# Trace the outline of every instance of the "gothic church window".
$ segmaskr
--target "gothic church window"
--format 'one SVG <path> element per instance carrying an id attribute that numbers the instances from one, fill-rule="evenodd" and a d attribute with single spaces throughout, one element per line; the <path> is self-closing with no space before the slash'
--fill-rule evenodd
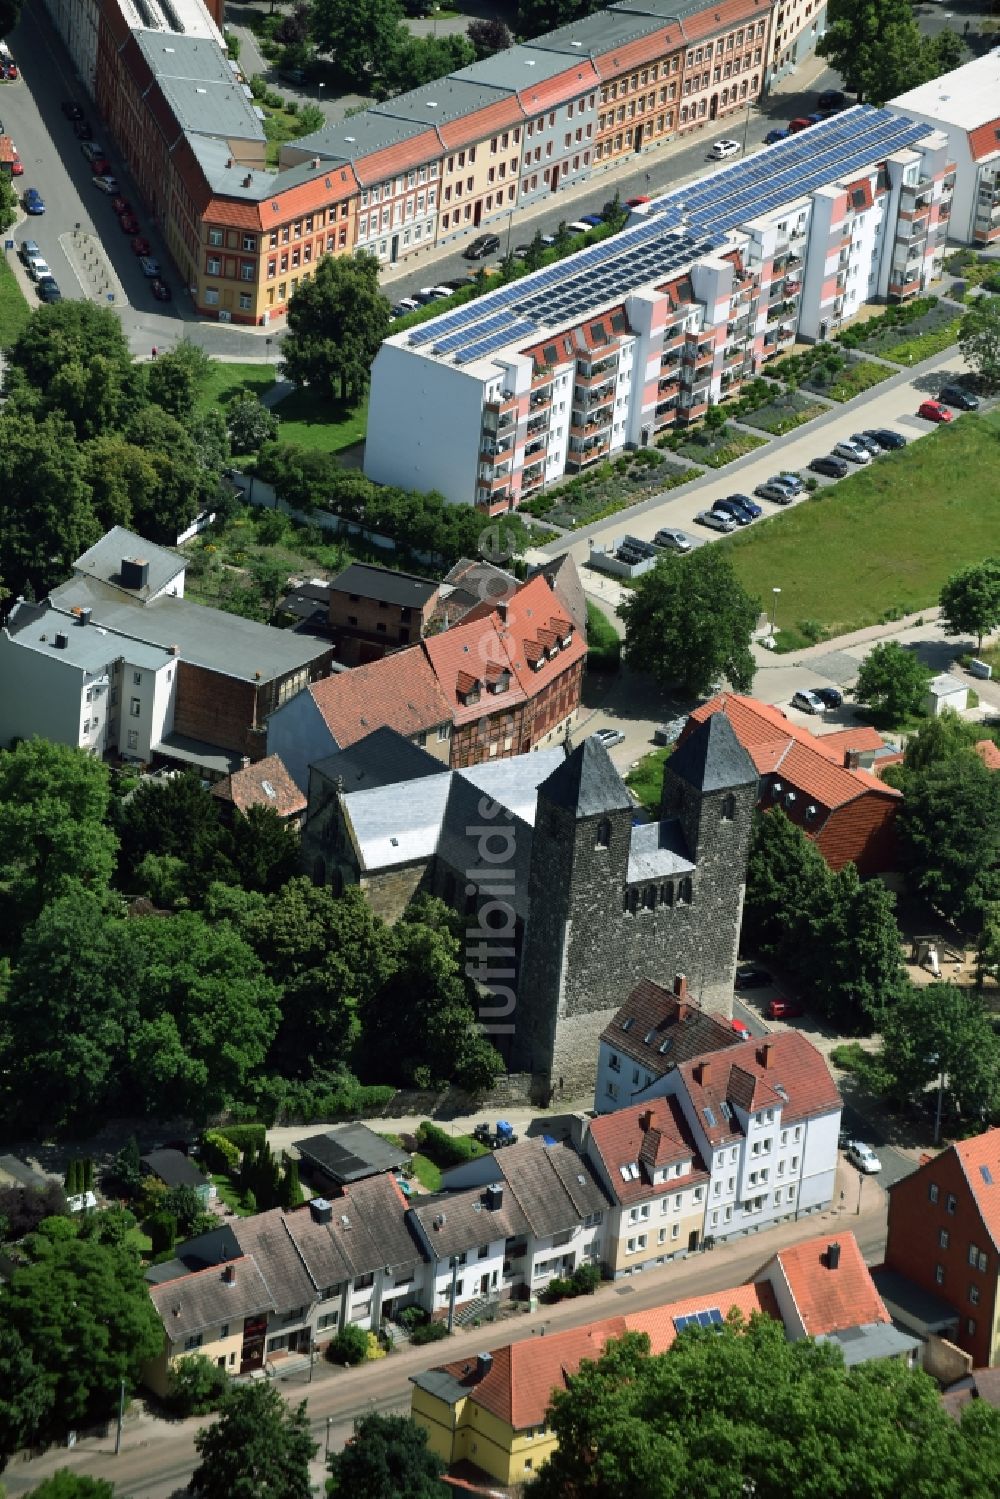
<path id="1" fill-rule="evenodd" d="M 735 795 L 731 793 L 726 795 L 722 802 L 721 816 L 723 821 L 731 821 L 735 818 L 736 802 Z"/>
<path id="2" fill-rule="evenodd" d="M 611 824 L 609 819 L 603 819 L 598 823 L 596 835 L 596 848 L 609 848 L 611 833 Z"/>

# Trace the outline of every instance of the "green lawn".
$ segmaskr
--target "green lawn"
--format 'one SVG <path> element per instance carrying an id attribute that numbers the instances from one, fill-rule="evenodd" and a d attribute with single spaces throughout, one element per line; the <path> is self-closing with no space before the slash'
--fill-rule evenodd
<path id="1" fill-rule="evenodd" d="M 210 1178 L 217 1189 L 218 1197 L 239 1216 L 250 1216 L 252 1212 L 242 1205 L 240 1194 L 228 1175 L 215 1173 Z"/>
<path id="2" fill-rule="evenodd" d="M 241 389 L 248 386 L 261 398 L 275 383 L 274 365 L 254 363 L 235 363 L 213 360 L 199 391 L 197 403 L 200 410 L 207 411 L 216 404 L 225 405 Z"/>
<path id="3" fill-rule="evenodd" d="M 441 1190 L 442 1178 L 441 1169 L 422 1153 L 417 1152 L 412 1155 L 412 1163 L 414 1175 L 427 1192 L 435 1192 Z"/>
<path id="4" fill-rule="evenodd" d="M 907 612 L 936 604 L 941 585 L 957 568 L 994 550 L 1000 530 L 1000 492 L 995 477 L 1000 460 L 1000 412 L 982 416 L 968 414 L 898 453 L 891 454 L 772 521 L 724 542 L 742 584 L 762 600 L 780 586 L 779 621 L 815 620 L 829 635 L 868 626 L 894 611 Z"/>
<path id="5" fill-rule="evenodd" d="M 672 753 L 673 745 L 654 749 L 645 755 L 625 777 L 626 784 L 647 811 L 654 815 L 658 815 L 663 781 L 663 767 L 667 757 Z"/>
<path id="6" fill-rule="evenodd" d="M 0 348 L 7 347 L 14 342 L 26 324 L 30 315 L 30 309 L 11 268 L 6 260 L 0 260 Z"/>
<path id="7" fill-rule="evenodd" d="M 903 365 L 920 362 L 956 343 L 962 319 L 960 315 L 937 328 L 902 341 L 884 351 L 884 357 L 893 362 Z"/>
<path id="8" fill-rule="evenodd" d="M 329 401 L 318 393 L 305 389 L 296 389 L 273 408 L 281 421 L 279 440 L 292 443 L 302 447 L 332 453 L 339 452 L 364 440 L 367 426 L 368 394 L 357 407 Z"/>
<path id="9" fill-rule="evenodd" d="M 586 601 L 587 616 L 588 664 L 592 669 L 605 670 L 617 670 L 620 663 L 621 641 L 613 624 L 599 606 L 591 600 Z"/>

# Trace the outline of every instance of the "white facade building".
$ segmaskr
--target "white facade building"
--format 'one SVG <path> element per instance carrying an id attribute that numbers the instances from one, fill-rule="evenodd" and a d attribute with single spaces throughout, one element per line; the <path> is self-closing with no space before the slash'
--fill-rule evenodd
<path id="1" fill-rule="evenodd" d="M 374 361 L 365 469 L 376 482 L 441 492 L 454 503 L 473 503 L 492 515 L 511 509 L 554 480 L 653 441 L 659 431 L 700 417 L 710 404 L 738 394 L 742 383 L 798 339 L 826 339 L 868 299 L 900 300 L 924 290 L 940 272 L 955 178 L 947 137 L 931 126 L 867 106 L 855 108 L 641 207 L 623 233 L 385 341 Z"/>

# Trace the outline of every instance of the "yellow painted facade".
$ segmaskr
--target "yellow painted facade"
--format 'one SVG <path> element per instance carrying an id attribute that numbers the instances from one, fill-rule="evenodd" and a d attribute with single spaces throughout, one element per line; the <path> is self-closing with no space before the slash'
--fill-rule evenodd
<path id="1" fill-rule="evenodd" d="M 498 1482 L 508 1485 L 530 1479 L 556 1449 L 556 1435 L 546 1428 L 538 1427 L 526 1432 L 518 1432 L 491 1412 L 479 1406 L 470 1395 L 453 1405 L 415 1386 L 412 1393 L 411 1416 L 427 1433 L 429 1448 L 449 1466 L 464 1460 L 473 1463 Z"/>
<path id="2" fill-rule="evenodd" d="M 613 1278 L 663 1257 L 672 1255 L 700 1246 L 705 1216 L 704 1186 L 697 1188 L 690 1187 L 677 1193 L 661 1193 L 645 1202 L 615 1208 L 611 1214 L 609 1235 L 604 1256 Z"/>
<path id="3" fill-rule="evenodd" d="M 184 1358 L 201 1355 L 225 1368 L 228 1374 L 234 1375 L 239 1372 L 243 1333 L 243 1323 L 240 1319 L 235 1332 L 225 1337 L 217 1336 L 196 1347 L 188 1348 L 173 1344 L 165 1337 L 164 1346 L 159 1355 L 145 1366 L 142 1376 L 142 1383 L 160 1397 L 165 1397 L 168 1391 L 169 1373 L 171 1367 Z"/>

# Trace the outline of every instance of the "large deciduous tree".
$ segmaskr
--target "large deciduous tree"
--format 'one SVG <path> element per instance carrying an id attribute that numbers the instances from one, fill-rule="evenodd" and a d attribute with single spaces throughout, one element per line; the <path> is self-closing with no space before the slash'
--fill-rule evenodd
<path id="1" fill-rule="evenodd" d="M 900 1104 L 919 1098 L 944 1076 L 943 1088 L 949 1112 L 957 1112 L 967 1120 L 980 1120 L 995 1114 L 1000 1104 L 1000 1038 L 981 998 L 951 983 L 910 986 L 895 1009 L 886 1017 L 879 1065 L 889 1075 L 891 1093 Z"/>
<path id="2" fill-rule="evenodd" d="M 979 562 L 968 565 L 951 576 L 941 590 L 940 603 L 946 634 L 953 636 L 971 634 L 976 637 L 977 650 L 981 650 L 984 637 L 1000 627 L 1000 557 L 988 557 Z"/>
<path id="3" fill-rule="evenodd" d="M 292 296 L 287 313 L 288 333 L 282 344 L 282 374 L 297 384 L 304 385 L 333 400 L 356 400 L 368 387 L 371 363 L 390 326 L 390 304 L 378 286 L 379 261 L 373 255 L 361 254 L 351 257 L 324 257 L 312 277 Z"/>
<path id="4" fill-rule="evenodd" d="M 653 570 L 640 578 L 621 611 L 625 626 L 625 657 L 630 667 L 651 672 L 661 684 L 677 684 L 682 692 L 694 696 L 704 693 L 720 677 L 726 677 L 737 691 L 746 692 L 751 688 L 756 668 L 750 646 L 761 604 L 744 590 L 724 549 L 715 545 L 702 547 L 685 556 L 673 554 L 662 557 Z"/>
<path id="5" fill-rule="evenodd" d="M 959 346 L 964 356 L 988 386 L 994 387 L 1000 383 L 1000 296 L 978 296 L 971 304 L 963 317 L 958 336 Z"/>
<path id="6" fill-rule="evenodd" d="M 474 18 L 467 27 L 466 34 L 475 50 L 477 58 L 482 59 L 512 46 L 513 40 L 511 33 L 505 22 L 497 18 Z"/>
<path id="7" fill-rule="evenodd" d="M 57 304 L 42 306 L 36 310 L 7 353 L 10 364 L 23 372 L 31 387 L 43 393 L 49 391 L 55 378 L 67 367 L 75 364 L 86 370 L 97 360 L 109 360 L 124 371 L 134 369 L 128 342 L 118 316 L 108 308 L 84 300 L 66 300 Z"/>
<path id="8" fill-rule="evenodd" d="M 915 651 L 906 649 L 896 641 L 890 640 L 875 645 L 865 658 L 859 670 L 855 691 L 856 701 L 869 707 L 887 725 L 896 725 L 923 711 L 927 689 L 932 673 L 920 660 Z"/>
<path id="9" fill-rule="evenodd" d="M 271 1385 L 258 1383 L 230 1388 L 221 1403 L 219 1422 L 197 1434 L 195 1444 L 201 1460 L 189 1486 L 198 1499 L 313 1499 L 308 1463 L 318 1449 L 310 1434 L 305 1402 L 291 1410 L 278 1390 Z"/>
<path id="10" fill-rule="evenodd" d="M 66 578 L 73 560 L 97 541 L 101 533 L 83 476 L 81 456 L 70 421 L 56 412 L 36 420 L 25 412 L 16 411 L 0 416 L 0 576 L 13 593 L 31 591 L 42 597 L 50 587 Z"/>
<path id="11" fill-rule="evenodd" d="M 14 1453 L 31 1443 L 44 1428 L 53 1404 L 52 1391 L 41 1366 L 36 1362 L 30 1345 L 14 1327 L 0 1324 L 0 1472 Z"/>
<path id="12" fill-rule="evenodd" d="M 589 15 L 598 8 L 598 0 L 518 0 L 516 15 L 516 30 L 519 37 L 532 38 Z"/>
<path id="13" fill-rule="evenodd" d="M 113 1499 L 115 1487 L 112 1483 L 66 1469 L 59 1469 L 31 1492 L 27 1499 Z"/>
<path id="14" fill-rule="evenodd" d="M 373 76 L 378 74 L 398 39 L 404 12 L 396 0 L 313 0 L 311 11 L 312 36 L 319 51 L 332 53 L 337 68 L 345 81 L 359 85 L 362 92 L 370 92 Z"/>
<path id="15" fill-rule="evenodd" d="M 44 1429 L 58 1438 L 89 1420 L 107 1418 L 117 1408 L 121 1381 L 128 1390 L 135 1386 L 142 1368 L 162 1347 L 163 1330 L 152 1304 L 136 1251 L 77 1237 L 70 1225 L 56 1218 L 57 1233 L 47 1233 L 48 1224 L 24 1242 L 28 1262 L 16 1268 L 0 1291 L 0 1323 L 20 1336 L 42 1374 L 52 1401 Z"/>
<path id="16" fill-rule="evenodd" d="M 791 1493 L 806 1499 L 887 1499 L 909 1494 L 945 1499 L 991 1495 L 1000 1481 L 1000 1414 L 978 1401 L 959 1425 L 941 1407 L 936 1384 L 924 1373 L 888 1359 L 845 1369 L 839 1349 L 807 1339 L 789 1341 L 780 1322 L 757 1316 L 744 1328 L 735 1320 L 716 1332 L 687 1328 L 668 1353 L 650 1358 L 646 1336 L 632 1333 L 609 1344 L 598 1362 L 586 1361 L 554 1397 L 548 1418 L 559 1445 L 531 1486 L 534 1499 L 613 1499 L 640 1494 L 651 1499 L 725 1499 L 752 1494 L 755 1499 L 783 1499 Z"/>
<path id="17" fill-rule="evenodd" d="M 428 1449 L 426 1432 L 410 1418 L 404 1416 L 371 1414 L 358 1423 L 353 1440 L 340 1452 L 332 1453 L 327 1461 L 331 1476 L 331 1494 L 346 1499 L 446 1499 L 451 1491 L 441 1480 L 445 1464 Z"/>
<path id="18" fill-rule="evenodd" d="M 990 905 L 1000 899 L 1000 775 L 987 769 L 976 754 L 965 750 L 906 775 L 904 800 L 897 819 L 901 856 L 910 886 L 950 919 L 971 930 L 978 931 Z"/>
<path id="19" fill-rule="evenodd" d="M 817 52 L 827 59 L 844 80 L 845 87 L 862 99 L 878 105 L 956 65 L 955 38 L 923 38 L 907 0 L 829 0 L 826 33 L 817 44 Z"/>

